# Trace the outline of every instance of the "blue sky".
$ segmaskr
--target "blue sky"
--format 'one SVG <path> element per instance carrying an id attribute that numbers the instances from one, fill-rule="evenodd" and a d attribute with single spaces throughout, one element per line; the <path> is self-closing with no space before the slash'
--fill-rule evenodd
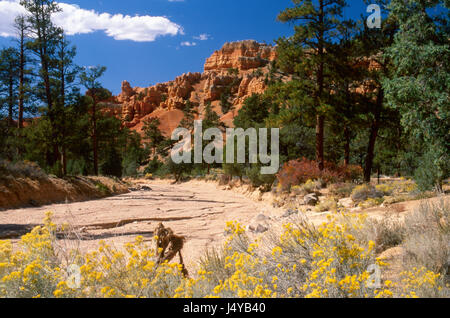
<path id="1" fill-rule="evenodd" d="M 157 36 L 153 41 L 153 32 L 145 42 L 137 42 L 139 35 L 127 36 L 128 29 L 116 26 L 114 36 L 106 34 L 104 30 L 91 31 L 69 36 L 69 40 L 77 47 L 78 53 L 76 63 L 81 66 L 102 65 L 107 66 L 107 72 L 102 80 L 103 84 L 115 94 L 119 93 L 122 80 L 128 80 L 132 86 L 146 87 L 161 82 L 169 81 L 185 72 L 202 72 L 205 59 L 227 42 L 250 39 L 272 44 L 275 38 L 292 34 L 292 26 L 275 21 L 277 14 L 293 3 L 289 0 L 186 0 L 182 1 L 158 0 L 61 0 L 66 4 L 75 5 L 84 10 L 94 10 L 96 14 L 109 13 L 111 17 L 117 14 L 127 15 L 131 17 L 140 16 L 164 17 L 164 27 L 168 34 Z M 346 17 L 359 17 L 363 14 L 368 16 L 363 0 L 351 0 L 345 12 Z M 12 38 L 4 35 L 0 24 L 0 46 L 9 46 Z M 2 16 L 7 10 L 0 6 L 0 20 Z M 7 2 L 13 2 L 17 0 L 1 0 L 0 4 Z M 120 40 L 120 36 L 133 39 Z M 142 28 L 139 21 L 137 28 Z"/>

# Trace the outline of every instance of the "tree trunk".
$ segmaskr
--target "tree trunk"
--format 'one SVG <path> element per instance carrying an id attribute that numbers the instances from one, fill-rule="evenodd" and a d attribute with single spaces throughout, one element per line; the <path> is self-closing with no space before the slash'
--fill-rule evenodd
<path id="1" fill-rule="evenodd" d="M 24 37 L 23 30 L 21 30 L 20 41 L 20 57 L 19 78 L 19 93 L 18 114 L 18 123 L 17 127 L 21 129 L 23 128 L 23 124 L 24 102 L 25 95 L 24 88 L 24 83 L 25 61 L 25 56 Z"/>
<path id="2" fill-rule="evenodd" d="M 318 164 L 319 170 L 323 170 L 325 165 L 324 158 L 324 123 L 325 119 L 324 116 L 319 115 L 317 116 L 316 133 L 316 156 Z"/>
<path id="3" fill-rule="evenodd" d="M 11 128 L 12 127 L 14 126 L 13 117 L 14 97 L 14 88 L 13 86 L 14 82 L 12 77 L 11 75 L 9 79 L 8 100 L 8 124 Z"/>
<path id="4" fill-rule="evenodd" d="M 97 134 L 96 115 L 96 109 L 97 103 L 94 96 L 93 101 L 93 111 L 92 116 L 93 132 L 92 136 L 93 142 L 93 146 L 94 166 L 94 173 L 97 177 L 99 173 L 98 164 L 98 141 Z"/>
<path id="5" fill-rule="evenodd" d="M 67 165 L 66 148 L 64 144 L 62 147 L 62 157 L 61 159 L 62 163 L 63 175 L 66 176 L 67 174 Z"/>
<path id="6" fill-rule="evenodd" d="M 382 108 L 384 97 L 384 93 L 382 89 L 383 88 L 379 88 L 379 92 L 377 97 L 376 108 L 374 112 L 375 117 L 371 129 L 367 154 L 366 159 L 364 173 L 364 181 L 368 183 L 371 181 L 371 176 L 373 165 L 374 156 L 374 152 L 380 126 L 380 120 Z"/>
<path id="7" fill-rule="evenodd" d="M 318 87 L 318 95 L 316 99 L 316 109 L 320 109 L 320 106 L 324 88 L 324 27 L 324 1 L 320 0 L 319 3 L 320 8 L 319 19 L 319 23 L 321 27 L 319 32 L 318 41 L 318 52 L 320 60 L 319 70 L 317 75 Z M 316 120 L 316 159 L 320 170 L 324 170 L 325 163 L 324 160 L 324 126 L 325 118 L 322 114 L 318 114 Z"/>
<path id="8" fill-rule="evenodd" d="M 350 163 L 350 145 L 351 141 L 349 128 L 346 124 L 344 128 L 345 144 L 344 148 L 345 156 L 344 162 L 345 166 L 348 166 Z"/>
<path id="9" fill-rule="evenodd" d="M 50 166 L 54 166 L 60 159 L 60 155 L 58 147 L 57 136 L 57 131 L 55 121 L 55 116 L 53 108 L 53 100 L 51 92 L 48 60 L 49 58 L 47 44 L 48 46 L 48 35 L 46 31 L 45 24 L 46 23 L 45 18 L 41 19 L 39 12 L 36 16 L 37 32 L 37 39 L 39 42 L 39 53 L 41 64 L 41 71 L 44 87 L 46 100 L 48 108 L 49 114 L 49 118 L 52 131 L 52 142 L 53 152 L 49 159 L 47 163 Z M 43 13 L 45 9 L 43 2 L 41 8 Z"/>

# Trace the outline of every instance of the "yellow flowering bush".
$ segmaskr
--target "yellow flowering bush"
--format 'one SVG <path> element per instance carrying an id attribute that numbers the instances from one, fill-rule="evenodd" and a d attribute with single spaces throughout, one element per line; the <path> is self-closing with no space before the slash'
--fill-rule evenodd
<path id="1" fill-rule="evenodd" d="M 420 298 L 426 297 L 435 298 L 450 297 L 449 289 L 444 287 L 445 285 L 441 274 L 437 274 L 423 267 L 419 269 L 414 267 L 411 271 L 406 271 L 401 273 L 401 280 L 402 284 L 401 295 L 402 298 Z"/>
<path id="2" fill-rule="evenodd" d="M 368 198 L 368 199 L 358 204 L 358 206 L 364 209 L 365 209 L 378 206 L 382 204 L 384 202 L 384 198 Z"/>
<path id="3" fill-rule="evenodd" d="M 315 208 L 317 212 L 333 211 L 337 210 L 338 204 L 338 202 L 337 198 L 333 197 L 326 197 L 325 199 L 321 200 Z"/>
<path id="4" fill-rule="evenodd" d="M 4 297 L 24 297 L 28 298 L 35 297 L 53 297 L 52 293 L 59 281 L 63 279 L 63 274 L 60 268 L 53 242 L 55 235 L 56 225 L 51 222 L 51 214 L 48 213 L 43 226 L 34 228 L 31 232 L 23 236 L 19 244 L 22 250 L 14 252 L 10 241 L 0 241 L 0 295 Z"/>
<path id="5" fill-rule="evenodd" d="M 400 282 L 382 281 L 376 271 L 388 266 L 376 253 L 376 243 L 366 236 L 367 222 L 366 216 L 337 212 L 318 228 L 301 218 L 295 223 L 285 224 L 280 232 L 273 232 L 254 240 L 250 239 L 242 225 L 236 222 L 228 222 L 226 230 L 227 238 L 221 250 L 208 251 L 203 258 L 195 275 L 190 278 L 183 277 L 180 264 L 157 263 L 157 251 L 146 243 L 142 236 L 118 250 L 102 242 L 96 251 L 85 254 L 70 250 L 69 255 L 62 255 L 57 247 L 56 232 L 62 231 L 52 223 L 50 213 L 45 220 L 44 226 L 35 228 L 32 232 L 22 237 L 16 250 L 9 241 L 0 241 L 0 297 L 53 297 L 58 298 L 71 297 L 147 297 L 182 298 L 219 297 L 244 298 L 287 297 L 439 297 L 448 297 L 448 289 L 444 285 L 442 275 L 430 271 L 424 268 L 403 272 Z"/>

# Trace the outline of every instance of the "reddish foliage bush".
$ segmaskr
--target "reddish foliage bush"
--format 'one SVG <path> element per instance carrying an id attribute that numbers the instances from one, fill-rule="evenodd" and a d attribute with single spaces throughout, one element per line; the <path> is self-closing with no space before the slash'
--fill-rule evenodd
<path id="1" fill-rule="evenodd" d="M 294 160 L 285 164 L 277 176 L 280 183 L 284 189 L 288 189 L 293 186 L 302 184 L 310 180 L 316 180 L 320 179 L 327 183 L 332 183 L 358 180 L 362 175 L 363 171 L 361 167 L 352 165 L 346 166 L 337 166 L 328 162 L 325 165 L 325 169 L 321 171 L 320 170 L 316 161 L 312 161 L 305 158 L 301 160 Z"/>

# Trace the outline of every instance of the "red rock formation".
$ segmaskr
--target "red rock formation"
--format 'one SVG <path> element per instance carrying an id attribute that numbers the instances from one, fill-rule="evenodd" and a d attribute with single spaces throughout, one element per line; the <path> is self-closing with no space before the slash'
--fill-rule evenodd
<path id="1" fill-rule="evenodd" d="M 242 71 L 266 66 L 271 61 L 275 59 L 276 55 L 275 51 L 272 46 L 260 44 L 255 41 L 248 40 L 246 41 L 230 43 L 225 44 L 221 50 L 217 51 L 209 58 L 207 60 L 205 64 L 205 71 L 214 70 L 226 70 L 230 68 L 234 68 Z"/>
<path id="2" fill-rule="evenodd" d="M 173 129 L 177 128 L 183 117 L 182 109 L 188 99 L 196 106 L 201 114 L 206 102 L 212 102 L 213 107 L 223 119 L 226 124 L 230 125 L 237 111 L 227 114 L 221 114 L 219 99 L 224 92 L 230 93 L 230 100 L 237 110 L 241 107 L 245 99 L 255 93 L 262 93 L 266 89 L 265 78 L 269 68 L 268 64 L 276 58 L 276 51 L 274 47 L 258 43 L 254 41 L 244 41 L 225 44 L 221 50 L 217 51 L 206 61 L 203 74 L 199 73 L 192 73 L 184 74 L 172 81 L 147 88 L 132 88 L 128 81 L 122 82 L 122 92 L 116 97 L 106 103 L 108 107 L 112 108 L 113 113 L 122 118 L 126 126 L 140 132 L 142 128 L 144 119 L 157 117 L 161 122 L 161 129 L 166 135 L 170 135 Z"/>

